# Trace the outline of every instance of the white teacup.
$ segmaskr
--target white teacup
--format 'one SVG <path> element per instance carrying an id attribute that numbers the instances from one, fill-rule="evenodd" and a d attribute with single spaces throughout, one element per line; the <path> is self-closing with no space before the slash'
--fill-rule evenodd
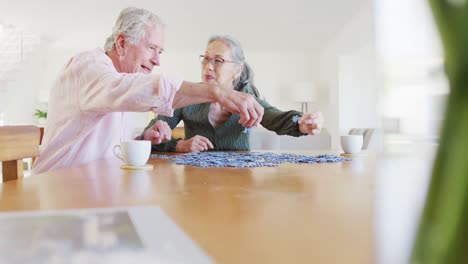
<path id="1" fill-rule="evenodd" d="M 127 141 L 120 142 L 120 145 L 115 145 L 113 151 L 114 155 L 123 161 L 125 165 L 132 166 L 144 166 L 147 162 L 150 156 L 151 152 L 151 141 L 143 140 L 131 140 Z"/>
<path id="2" fill-rule="evenodd" d="M 344 135 L 346 136 L 341 136 L 340 140 L 341 146 L 344 152 L 348 154 L 353 154 L 358 153 L 360 152 L 363 145 L 363 135 Z"/>

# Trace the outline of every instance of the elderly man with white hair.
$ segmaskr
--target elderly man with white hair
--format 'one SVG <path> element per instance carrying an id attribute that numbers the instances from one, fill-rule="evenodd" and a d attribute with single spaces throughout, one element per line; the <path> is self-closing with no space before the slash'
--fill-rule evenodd
<path id="1" fill-rule="evenodd" d="M 147 10 L 136 8 L 126 8 L 119 15 L 111 35 L 106 41 L 104 50 L 100 48 L 78 54 L 70 59 L 60 73 L 50 93 L 48 119 L 41 147 L 41 152 L 33 167 L 34 174 L 85 163 L 112 156 L 112 148 L 122 140 L 131 139 L 133 132 L 132 112 L 143 112 L 148 111 L 171 116 L 174 109 L 189 105 L 207 102 L 217 102 L 230 112 L 240 115 L 239 123 L 246 127 L 257 126 L 263 115 L 263 109 L 251 95 L 224 88 L 216 84 L 192 83 L 173 75 L 164 74 L 158 75 L 150 74 L 155 66 L 160 66 L 160 56 L 164 49 L 164 26 L 159 17 Z M 163 120 L 151 127 L 152 133 L 145 133 L 144 138 L 156 144 L 171 139 L 171 130 Z"/>

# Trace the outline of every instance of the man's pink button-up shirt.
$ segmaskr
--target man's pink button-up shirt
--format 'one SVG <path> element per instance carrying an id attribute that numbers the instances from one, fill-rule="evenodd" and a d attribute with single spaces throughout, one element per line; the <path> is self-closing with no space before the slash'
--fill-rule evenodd
<path id="1" fill-rule="evenodd" d="M 145 74 L 140 73 L 130 74 L 117 72 L 111 60 L 101 48 L 75 55 L 64 67 L 50 92 L 48 112 L 48 119 L 41 147 L 41 152 L 33 167 L 34 174 L 85 163 L 99 159 L 113 157 L 112 150 L 114 145 L 119 144 L 121 140 L 131 139 L 133 135 L 133 123 L 132 112 L 139 112 L 152 111 L 159 114 L 171 116 L 173 111 L 172 107 L 173 99 L 183 80 L 176 76 Z"/>

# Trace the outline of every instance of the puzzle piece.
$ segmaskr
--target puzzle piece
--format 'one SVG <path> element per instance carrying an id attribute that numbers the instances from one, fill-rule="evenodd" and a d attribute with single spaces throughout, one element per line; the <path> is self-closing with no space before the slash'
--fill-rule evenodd
<path id="1" fill-rule="evenodd" d="M 297 123 L 300 119 L 301 118 L 297 115 L 295 115 L 292 117 L 292 121 L 295 123 Z"/>

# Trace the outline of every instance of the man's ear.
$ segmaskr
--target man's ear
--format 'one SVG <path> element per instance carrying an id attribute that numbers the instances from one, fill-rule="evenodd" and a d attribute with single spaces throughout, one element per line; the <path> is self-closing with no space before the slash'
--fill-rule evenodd
<path id="1" fill-rule="evenodd" d="M 115 45 L 116 50 L 119 56 L 124 56 L 125 54 L 125 50 L 126 40 L 125 36 L 121 33 L 117 35 Z"/>

